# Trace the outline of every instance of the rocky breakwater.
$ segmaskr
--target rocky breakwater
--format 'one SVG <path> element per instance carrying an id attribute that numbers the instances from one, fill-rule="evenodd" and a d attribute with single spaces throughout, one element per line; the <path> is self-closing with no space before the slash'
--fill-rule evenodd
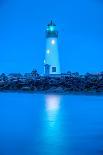
<path id="1" fill-rule="evenodd" d="M 103 92 L 103 72 L 95 74 L 90 74 L 88 73 L 84 75 L 79 75 L 79 73 L 73 73 L 69 72 L 65 74 L 58 75 L 52 76 L 54 75 L 46 76 L 42 76 L 37 73 L 37 71 L 33 71 L 32 73 L 20 74 L 4 74 L 4 73 L 0 75 L 0 91 L 33 91 L 38 92 L 36 91 L 45 92 L 55 92 L 64 93 L 75 92 L 94 93 L 98 93 Z"/>

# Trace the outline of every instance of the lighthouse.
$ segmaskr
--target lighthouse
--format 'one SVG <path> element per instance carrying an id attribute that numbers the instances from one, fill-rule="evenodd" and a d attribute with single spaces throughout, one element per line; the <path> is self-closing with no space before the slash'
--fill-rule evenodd
<path id="1" fill-rule="evenodd" d="M 46 75 L 59 74 L 61 73 L 60 70 L 59 56 L 58 49 L 58 31 L 56 30 L 56 26 L 54 22 L 52 21 L 47 25 L 46 34 L 46 49 L 45 53 L 44 66 L 44 74 Z"/>

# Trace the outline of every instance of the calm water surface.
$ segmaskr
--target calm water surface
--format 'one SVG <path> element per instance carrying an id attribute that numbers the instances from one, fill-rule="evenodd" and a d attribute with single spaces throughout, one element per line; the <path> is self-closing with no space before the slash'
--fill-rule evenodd
<path id="1" fill-rule="evenodd" d="M 56 95 L 47 95 L 33 94 L 11 93 L 0 93 L 0 155 L 103 155 L 103 96 L 85 96 L 67 95 L 69 96 L 61 95 L 62 96 Z"/>

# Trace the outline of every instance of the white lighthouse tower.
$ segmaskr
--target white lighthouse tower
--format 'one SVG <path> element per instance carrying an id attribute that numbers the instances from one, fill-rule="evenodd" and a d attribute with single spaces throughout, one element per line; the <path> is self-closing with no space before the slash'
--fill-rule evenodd
<path id="1" fill-rule="evenodd" d="M 46 34 L 46 50 L 44 64 L 44 74 L 46 75 L 55 74 L 59 74 L 61 73 L 60 70 L 59 56 L 58 53 L 58 31 L 56 30 L 56 26 L 52 21 L 47 25 Z"/>

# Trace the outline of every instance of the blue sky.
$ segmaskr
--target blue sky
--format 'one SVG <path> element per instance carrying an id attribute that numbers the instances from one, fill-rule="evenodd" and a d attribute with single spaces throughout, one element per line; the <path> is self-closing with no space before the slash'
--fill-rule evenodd
<path id="1" fill-rule="evenodd" d="M 52 18 L 55 22 L 59 31 L 59 50 L 62 73 L 70 70 L 73 72 L 77 71 L 81 73 L 90 72 L 96 72 L 103 71 L 103 1 L 101 0 L 60 0 L 37 0 L 39 1 L 31 0 L 0 0 L 0 73 L 3 72 L 7 73 L 12 72 L 31 72 L 32 69 L 35 68 L 41 73 L 43 70 L 43 62 L 45 54 L 45 45 L 46 47 L 45 32 L 46 26 Z"/>

